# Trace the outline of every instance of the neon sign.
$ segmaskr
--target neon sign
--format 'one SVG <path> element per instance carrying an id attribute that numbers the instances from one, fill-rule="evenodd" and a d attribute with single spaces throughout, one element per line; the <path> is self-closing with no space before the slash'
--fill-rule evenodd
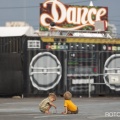
<path id="1" fill-rule="evenodd" d="M 95 21 L 104 21 L 105 23 L 105 28 L 107 28 L 108 16 L 108 8 L 106 7 L 97 7 L 91 6 L 93 7 L 87 6 L 81 6 L 65 5 L 59 1 L 57 0 L 47 0 L 47 1 L 41 4 L 40 5 L 40 30 L 48 30 L 51 22 L 54 22 L 56 25 L 55 24 L 54 29 L 59 30 L 94 30 L 95 26 Z"/>

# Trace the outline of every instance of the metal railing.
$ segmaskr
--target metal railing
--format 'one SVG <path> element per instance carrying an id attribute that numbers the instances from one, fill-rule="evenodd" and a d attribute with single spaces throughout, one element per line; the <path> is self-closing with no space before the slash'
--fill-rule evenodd
<path id="1" fill-rule="evenodd" d="M 111 89 L 117 91 L 119 91 L 118 87 L 117 89 L 112 87 L 111 88 L 111 83 L 110 82 L 108 83 L 105 79 L 104 82 L 99 83 L 101 82 L 97 83 L 91 83 L 90 80 L 92 76 L 98 76 L 101 77 L 102 75 L 104 80 L 105 78 L 106 73 L 104 74 L 90 74 L 88 80 L 89 78 L 88 89 L 88 97 L 91 98 L 92 97 L 91 94 L 92 88 L 91 90 L 93 84 L 94 85 L 105 85 L 109 87 Z M 119 83 L 120 80 L 116 82 L 114 78 L 114 85 L 116 86 L 120 86 L 120 81 Z M 116 76 L 120 75 L 120 72 L 119 74 L 117 73 L 111 73 L 111 75 L 116 75 L 114 76 L 118 75 Z M 109 85 L 108 86 L 108 84 L 109 84 Z M 113 84 L 112 83 L 112 85 L 113 85 Z"/>

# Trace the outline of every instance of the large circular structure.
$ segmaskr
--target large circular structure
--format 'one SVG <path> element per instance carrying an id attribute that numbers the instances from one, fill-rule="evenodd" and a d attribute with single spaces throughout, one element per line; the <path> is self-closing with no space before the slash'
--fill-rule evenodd
<path id="1" fill-rule="evenodd" d="M 114 54 L 110 56 L 106 61 L 104 67 L 104 80 L 107 86 L 111 87 L 109 88 L 117 91 L 120 91 L 120 54 Z"/>
<path id="2" fill-rule="evenodd" d="M 59 82 L 61 78 L 62 74 L 62 68 L 60 62 L 55 55 L 49 52 L 41 52 L 39 53 L 32 58 L 29 68 L 29 72 L 30 78 L 31 81 L 33 86 L 39 90 L 48 90 L 54 88 Z"/>

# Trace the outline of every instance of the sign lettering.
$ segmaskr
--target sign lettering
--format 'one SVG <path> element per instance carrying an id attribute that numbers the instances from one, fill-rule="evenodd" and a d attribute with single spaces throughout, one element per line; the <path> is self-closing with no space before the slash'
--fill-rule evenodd
<path id="1" fill-rule="evenodd" d="M 57 0 L 47 0 L 47 1 L 42 4 L 41 3 L 40 10 L 40 30 L 48 30 L 51 22 L 54 22 L 56 25 L 55 24 L 54 29 L 59 30 L 85 30 L 86 29 L 90 30 L 94 30 L 96 20 L 97 21 L 103 21 L 105 22 L 105 26 L 107 29 L 108 15 L 108 11 L 107 7 L 96 7 L 92 6 L 92 7 L 83 6 L 79 6 L 65 5 L 59 1 Z"/>

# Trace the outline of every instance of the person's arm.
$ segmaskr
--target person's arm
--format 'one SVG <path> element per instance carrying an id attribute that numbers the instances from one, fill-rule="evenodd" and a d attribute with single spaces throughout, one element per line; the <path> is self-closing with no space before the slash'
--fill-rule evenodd
<path id="1" fill-rule="evenodd" d="M 67 110 L 68 111 L 66 106 L 64 106 L 64 112 L 61 113 L 63 114 L 67 114 Z"/>
<path id="2" fill-rule="evenodd" d="M 56 109 L 56 106 L 51 102 L 48 103 Z"/>

